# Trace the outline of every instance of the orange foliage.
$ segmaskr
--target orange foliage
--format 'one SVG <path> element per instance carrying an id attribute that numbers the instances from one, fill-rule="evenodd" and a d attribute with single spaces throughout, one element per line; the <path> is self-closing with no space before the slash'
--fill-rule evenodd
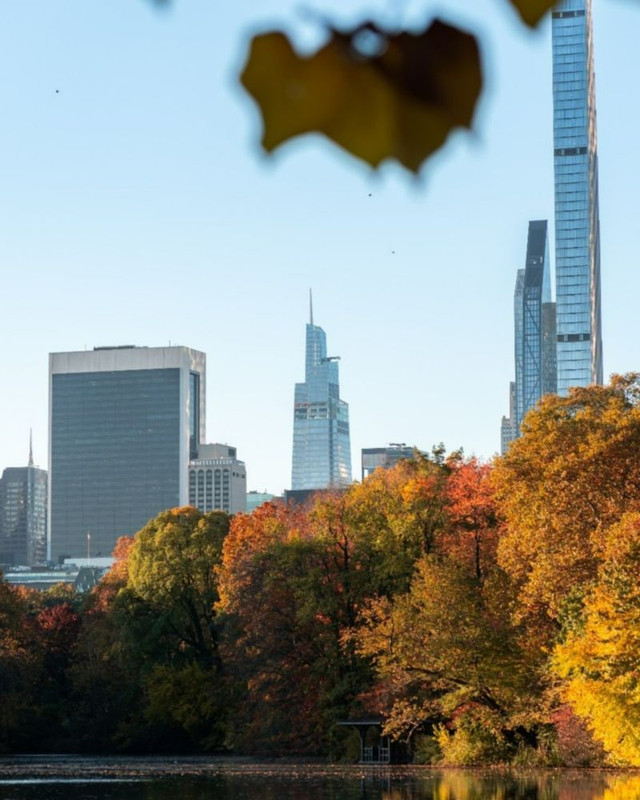
<path id="1" fill-rule="evenodd" d="M 450 522 L 450 526 L 442 541 L 442 546 L 445 553 L 456 561 L 469 567 L 479 580 L 489 567 L 495 566 L 499 528 L 497 520 L 495 493 L 490 480 L 491 466 L 473 457 L 466 461 L 458 461 L 451 465 L 451 473 L 448 478 L 446 488 L 447 508 Z"/>

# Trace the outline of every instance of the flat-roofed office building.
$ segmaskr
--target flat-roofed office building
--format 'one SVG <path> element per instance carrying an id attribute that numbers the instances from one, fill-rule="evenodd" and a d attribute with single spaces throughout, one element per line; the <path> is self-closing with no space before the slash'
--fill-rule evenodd
<path id="1" fill-rule="evenodd" d="M 404 443 L 391 443 L 385 447 L 375 448 L 365 448 L 361 450 L 361 472 L 363 481 L 370 475 L 374 473 L 376 469 L 380 468 L 387 469 L 395 467 L 398 462 L 403 459 L 412 459 L 418 451 L 414 446 L 408 446 Z"/>
<path id="2" fill-rule="evenodd" d="M 197 457 L 189 462 L 189 504 L 206 513 L 216 510 L 221 510 L 231 514 L 247 511 L 246 472 L 245 463 L 237 459 L 237 449 L 224 443 L 200 444 Z"/>
<path id="3" fill-rule="evenodd" d="M 109 556 L 119 536 L 133 534 L 160 511 L 189 503 L 188 466 L 190 458 L 195 458 L 205 434 L 205 354 L 185 347 L 126 347 L 99 347 L 93 350 L 50 354 L 49 387 L 49 530 L 48 557 L 57 563 L 65 557 Z"/>

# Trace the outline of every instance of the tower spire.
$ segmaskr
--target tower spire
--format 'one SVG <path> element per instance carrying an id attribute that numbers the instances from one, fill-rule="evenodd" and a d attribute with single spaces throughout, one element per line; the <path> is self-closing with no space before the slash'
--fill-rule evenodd
<path id="1" fill-rule="evenodd" d="M 312 325 L 314 324 L 313 319 L 313 307 L 312 294 L 312 290 L 310 287 L 309 293 L 310 313 L 310 324 Z"/>
<path id="2" fill-rule="evenodd" d="M 29 468 L 34 466 L 33 457 L 32 436 L 32 430 L 30 427 L 29 446 L 29 457 L 28 464 Z"/>

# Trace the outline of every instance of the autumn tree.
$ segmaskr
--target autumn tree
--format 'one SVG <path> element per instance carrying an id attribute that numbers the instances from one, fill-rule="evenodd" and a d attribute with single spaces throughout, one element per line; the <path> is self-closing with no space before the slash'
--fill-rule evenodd
<path id="1" fill-rule="evenodd" d="M 629 512 L 601 535 L 600 561 L 597 578 L 586 595 L 582 612 L 573 618 L 564 641 L 556 646 L 553 664 L 556 674 L 564 680 L 561 691 L 564 697 L 587 723 L 596 738 L 604 747 L 611 765 L 640 766 L 640 688 L 637 681 L 640 670 L 640 587 L 637 580 L 640 570 L 640 512 Z"/>
<path id="2" fill-rule="evenodd" d="M 360 612 L 371 597 L 391 597 L 409 587 L 417 558 L 434 548 L 440 530 L 446 522 L 444 483 L 448 468 L 432 459 L 421 458 L 400 463 L 394 470 L 379 470 L 364 482 L 338 494 L 319 494 L 309 510 L 268 503 L 250 515 L 237 515 L 225 543 L 220 578 L 221 606 L 230 622 L 238 627 L 234 657 L 244 675 L 247 713 L 244 742 L 268 742 L 277 747 L 325 750 L 335 732 L 335 721 L 352 713 L 372 681 L 368 660 L 357 653 L 348 632 L 357 624 Z M 290 700 L 296 697 L 294 718 Z"/>
<path id="3" fill-rule="evenodd" d="M 496 551 L 500 527 L 497 511 L 495 493 L 490 479 L 491 467 L 475 458 L 450 460 L 450 472 L 446 484 L 446 494 L 448 521 L 447 531 L 442 541 L 442 549 L 457 562 L 467 564 L 478 581 L 496 564 Z"/>
<path id="4" fill-rule="evenodd" d="M 511 445 L 507 454 L 497 461 L 492 477 L 506 526 L 499 545 L 499 561 L 519 587 L 521 613 L 556 619 L 570 596 L 590 584 L 596 576 L 606 542 L 606 532 L 624 513 L 640 509 L 640 405 L 640 383 L 637 375 L 613 376 L 610 385 L 571 389 L 567 397 L 548 396 L 525 418 L 522 436 Z"/>
<path id="5" fill-rule="evenodd" d="M 542 719 L 535 711 L 537 678 L 521 645 L 521 632 L 512 624 L 509 582 L 499 569 L 491 570 L 480 582 L 462 565 L 449 558 L 428 557 L 420 561 L 410 592 L 391 601 L 375 601 L 364 614 L 357 635 L 360 652 L 373 658 L 378 678 L 387 685 L 392 699 L 385 729 L 397 738 L 410 740 L 416 731 L 436 736 L 444 760 L 450 763 L 484 763 L 512 758 L 520 747 L 535 746 Z"/>
<path id="6" fill-rule="evenodd" d="M 27 617 L 28 602 L 25 592 L 8 585 L 0 573 L 0 751 L 6 751 L 27 743 L 29 734 L 33 728 L 33 691 L 39 672 L 38 656 L 33 647 L 32 625 Z"/>

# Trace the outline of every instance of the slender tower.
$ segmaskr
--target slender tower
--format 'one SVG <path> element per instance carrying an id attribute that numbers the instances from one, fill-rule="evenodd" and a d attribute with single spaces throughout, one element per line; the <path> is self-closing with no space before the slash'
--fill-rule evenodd
<path id="1" fill-rule="evenodd" d="M 555 207 L 557 335 L 557 392 L 566 396 L 569 387 L 603 383 L 601 324 L 599 213 L 598 206 L 598 170 L 591 0 L 562 0 L 552 14 Z"/>
<path id="2" fill-rule="evenodd" d="M 516 388 L 518 415 L 516 428 L 518 433 L 524 416 L 537 405 L 543 395 L 556 392 L 556 353 L 555 342 L 556 336 L 555 305 L 551 300 L 551 290 L 547 228 L 547 220 L 529 221 L 526 261 L 521 299 L 522 307 L 521 312 L 520 339 L 516 341 L 516 366 L 519 355 L 522 366 Z"/>
<path id="3" fill-rule="evenodd" d="M 305 382 L 295 384 L 292 490 L 306 490 L 348 486 L 351 482 L 351 460 L 348 404 L 339 397 L 339 382 L 338 357 L 328 357 L 324 330 L 313 323 L 313 306 L 310 292 L 310 320 L 306 327 L 306 347 Z"/>

